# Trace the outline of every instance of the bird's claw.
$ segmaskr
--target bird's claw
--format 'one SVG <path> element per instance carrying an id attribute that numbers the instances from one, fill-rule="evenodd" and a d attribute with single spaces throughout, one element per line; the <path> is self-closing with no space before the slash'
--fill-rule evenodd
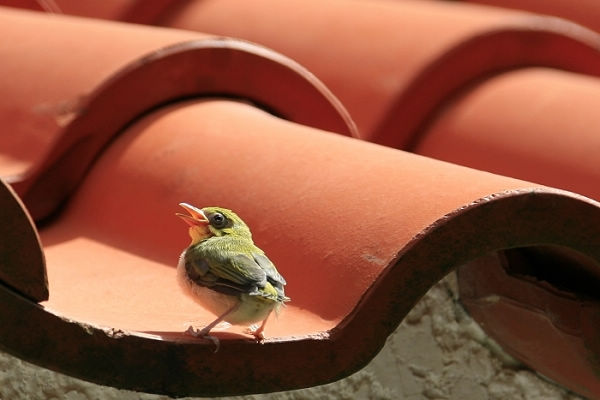
<path id="1" fill-rule="evenodd" d="M 201 330 L 197 329 L 195 329 L 191 326 L 189 326 L 187 330 L 186 329 L 185 334 L 195 337 L 200 337 L 200 334 Z"/>
<path id="2" fill-rule="evenodd" d="M 263 343 L 265 338 L 264 331 L 257 324 L 253 324 L 244 330 L 244 333 L 254 336 L 259 343 Z"/>
<path id="3" fill-rule="evenodd" d="M 217 337 L 207 334 L 211 331 L 210 330 L 200 329 L 195 329 L 191 326 L 189 326 L 185 333 L 196 338 L 200 338 L 207 339 L 213 342 L 215 346 L 215 350 L 214 353 L 218 352 L 220 348 L 220 341 Z"/>

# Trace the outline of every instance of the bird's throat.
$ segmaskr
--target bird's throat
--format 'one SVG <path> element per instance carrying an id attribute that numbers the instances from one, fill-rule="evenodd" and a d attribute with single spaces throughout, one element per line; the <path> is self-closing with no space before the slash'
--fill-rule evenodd
<path id="1" fill-rule="evenodd" d="M 189 245 L 194 245 L 204 240 L 212 235 L 210 231 L 207 226 L 191 226 L 189 229 L 189 234 L 191 238 L 191 244 Z"/>

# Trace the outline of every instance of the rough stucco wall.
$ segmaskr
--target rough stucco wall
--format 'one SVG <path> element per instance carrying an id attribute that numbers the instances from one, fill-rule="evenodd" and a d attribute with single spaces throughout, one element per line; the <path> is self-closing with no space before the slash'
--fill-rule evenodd
<path id="1" fill-rule="evenodd" d="M 331 384 L 309 389 L 263 395 L 235 397 L 230 399 L 266 400 L 329 399 L 481 400 L 498 400 L 502 399 L 521 400 L 576 400 L 581 398 L 544 380 L 502 354 L 485 336 L 477 325 L 468 318 L 456 304 L 454 297 L 455 289 L 455 279 L 453 274 L 430 290 L 388 340 L 386 346 L 374 360 L 361 371 L 343 380 Z M 67 400 L 122 399 L 163 400 L 167 397 L 118 390 L 88 383 L 27 364 L 11 356 L 0 353 L 0 399 L 63 399 Z"/>

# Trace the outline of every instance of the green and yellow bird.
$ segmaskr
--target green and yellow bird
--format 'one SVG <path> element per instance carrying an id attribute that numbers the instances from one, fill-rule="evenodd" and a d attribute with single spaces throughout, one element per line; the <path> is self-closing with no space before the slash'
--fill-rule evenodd
<path id="1" fill-rule="evenodd" d="M 189 225 L 189 234 L 192 240 L 190 245 L 182 253 L 178 262 L 177 273 L 178 281 L 184 292 L 218 317 L 213 322 L 201 329 L 197 330 L 190 326 L 186 332 L 194 336 L 210 339 L 219 347 L 218 338 L 209 335 L 210 331 L 222 321 L 235 325 L 249 325 L 248 331 L 260 341 L 264 338 L 264 330 L 267 320 L 274 309 L 277 313 L 284 302 L 289 301 L 284 292 L 285 280 L 262 250 L 255 245 L 249 227 L 232 211 L 224 208 L 210 207 L 199 209 L 187 203 L 179 203 L 189 214 L 176 213 Z M 261 321 L 260 327 L 254 324 Z"/>

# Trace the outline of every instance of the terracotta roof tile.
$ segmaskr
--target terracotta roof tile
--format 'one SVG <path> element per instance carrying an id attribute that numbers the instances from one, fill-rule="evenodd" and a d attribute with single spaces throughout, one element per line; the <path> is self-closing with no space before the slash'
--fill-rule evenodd
<path id="1" fill-rule="evenodd" d="M 266 0 L 242 2 L 204 0 L 177 4 L 165 1 L 143 12 L 138 1 L 106 2 L 87 10 L 78 2 L 57 1 L 61 12 L 198 30 L 206 33 L 59 16 L 0 8 L 0 45 L 0 121 L 11 134 L 0 137 L 0 174 L 15 190 L 0 185 L 1 227 L 3 263 L 0 267 L 0 319 L 9 320 L 28 315 L 21 326 L 0 329 L 1 346 L 27 360 L 92 381 L 123 388 L 174 395 L 220 395 L 282 390 L 329 382 L 357 370 L 372 358 L 418 299 L 438 280 L 459 265 L 461 292 L 470 311 L 509 351 L 546 375 L 583 394 L 599 397 L 596 287 L 600 257 L 600 204 L 580 195 L 521 180 L 528 179 L 598 198 L 596 103 L 600 65 L 598 34 L 570 22 L 513 11 L 446 2 L 319 2 Z M 250 223 L 256 238 L 288 280 L 291 301 L 261 347 L 234 328 L 220 337 L 229 339 L 212 363 L 212 344 L 185 337 L 181 332 L 191 315 L 209 318 L 177 291 L 172 267 L 188 239 L 172 212 L 179 201 L 219 204 L 236 210 Z M 235 36 L 267 45 L 301 63 L 255 44 L 213 35 Z M 469 168 L 391 148 L 402 148 L 474 168 Z M 267 357 L 259 378 L 249 366 Z M 390 147 L 357 140 L 353 117 L 364 138 Z M 1 3 L 42 9 L 30 1 Z M 328 359 L 327 365 L 314 369 L 315 359 Z M 531 346 L 532 341 L 544 344 L 543 353 Z M 38 224 L 41 243 L 29 213 Z"/>
<path id="2" fill-rule="evenodd" d="M 600 6 L 596 0 L 582 0 L 575 2 L 567 0 L 549 0 L 545 1 L 527 0 L 466 0 L 466 2 L 479 3 L 499 7 L 519 9 L 542 14 L 552 15 L 571 20 L 600 32 Z"/>

